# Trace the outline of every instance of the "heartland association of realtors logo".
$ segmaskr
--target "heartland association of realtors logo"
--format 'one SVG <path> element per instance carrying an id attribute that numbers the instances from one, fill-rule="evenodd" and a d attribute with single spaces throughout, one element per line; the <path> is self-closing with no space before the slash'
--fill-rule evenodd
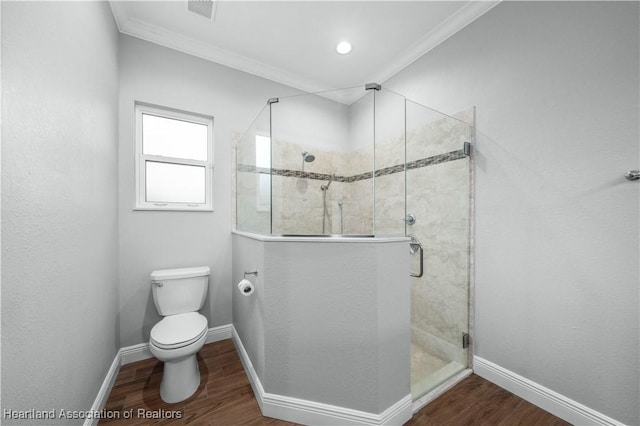
<path id="1" fill-rule="evenodd" d="M 166 419 L 183 419 L 183 412 L 179 410 L 148 410 L 140 408 L 120 411 L 112 410 L 89 410 L 85 411 L 60 409 L 40 410 L 33 409 L 23 410 L 3 409 L 2 414 L 4 419 L 19 420 L 43 420 L 66 419 Z"/>

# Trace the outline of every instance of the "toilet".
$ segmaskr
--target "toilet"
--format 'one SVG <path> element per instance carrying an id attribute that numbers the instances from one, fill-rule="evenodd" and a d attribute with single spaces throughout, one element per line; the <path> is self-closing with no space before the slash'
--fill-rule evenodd
<path id="1" fill-rule="evenodd" d="M 198 312 L 203 306 L 208 289 L 209 267 L 194 267 L 188 268 L 157 270 L 151 273 L 152 294 L 157 311 L 164 318 L 153 327 L 150 333 L 149 347 L 152 354 L 159 360 L 164 362 L 164 369 L 159 394 L 164 402 L 171 403 L 181 402 L 194 394 L 200 383 L 200 375 L 196 355 L 204 345 L 207 337 L 208 327 L 207 318 Z"/>

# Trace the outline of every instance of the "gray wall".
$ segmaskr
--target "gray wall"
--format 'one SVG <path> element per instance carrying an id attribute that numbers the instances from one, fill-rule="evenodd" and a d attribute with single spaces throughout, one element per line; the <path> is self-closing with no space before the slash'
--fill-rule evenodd
<path id="1" fill-rule="evenodd" d="M 452 114 L 476 104 L 478 140 L 475 149 L 476 196 L 476 317 L 475 354 L 625 423 L 638 425 L 639 375 L 638 309 L 639 257 L 639 183 L 624 180 L 623 172 L 639 167 L 639 2 L 504 2 L 383 84 L 417 101 Z"/>
<path id="2" fill-rule="evenodd" d="M 90 408 L 120 345 L 118 328 L 117 241 L 117 32 L 108 4 L 104 2 L 70 3 L 2 2 L 2 364 L 2 409 L 29 409 L 86 410 Z M 23 424 L 33 424 L 36 420 L 26 420 Z"/>
<path id="3" fill-rule="evenodd" d="M 260 275 L 248 277 L 257 291 L 249 297 L 242 296 L 235 285 L 233 289 L 234 325 L 266 392 L 281 396 L 287 396 L 376 414 L 380 413 L 410 394 L 410 362 L 409 357 L 410 333 L 408 260 L 405 241 L 344 240 L 284 241 L 273 237 L 264 242 L 234 233 L 233 275 L 235 284 L 243 278 L 243 272 L 257 269 Z M 293 417 L 286 420 L 301 421 Z"/>
<path id="4" fill-rule="evenodd" d="M 208 298 L 202 311 L 208 318 L 210 327 L 232 323 L 231 285 L 232 167 L 233 136 L 245 133 L 268 99 L 300 93 L 295 89 L 264 79 L 132 37 L 121 35 L 119 57 L 120 101 L 119 189 L 120 287 L 120 322 L 123 347 L 148 341 L 151 328 L 160 320 L 151 297 L 149 274 L 152 270 L 187 266 L 206 265 L 212 269 Z M 134 211 L 134 101 L 140 101 L 214 116 L 214 212 L 186 212 Z M 346 118 L 341 114 L 346 106 L 315 95 L 283 100 L 275 106 L 274 138 L 296 139 L 307 132 L 310 121 L 303 117 L 318 118 L 315 124 L 324 130 L 321 138 L 303 140 L 315 146 L 336 148 L 343 140 L 346 133 Z M 301 156 L 295 158 L 295 167 L 300 167 Z"/>
<path id="5" fill-rule="evenodd" d="M 265 346 L 264 281 L 265 257 L 264 242 L 257 239 L 248 238 L 234 233 L 232 237 L 233 253 L 232 263 L 233 273 L 233 291 L 232 295 L 233 311 L 233 324 L 256 372 L 262 383 L 265 378 Z M 238 292 L 237 285 L 244 277 L 244 271 L 258 271 L 258 276 L 246 276 L 254 284 L 255 291 L 253 295 L 244 297 Z"/>
<path id="6" fill-rule="evenodd" d="M 2 138 L 2 392 L 3 408 L 89 408 L 118 347 L 147 341 L 150 328 L 159 318 L 149 297 L 148 274 L 154 268 L 207 264 L 214 270 L 206 310 L 211 327 L 231 322 L 231 170 L 231 134 L 246 129 L 267 98 L 292 93 L 293 89 L 122 35 L 118 57 L 117 32 L 105 3 L 2 3 Z M 476 218 L 477 354 L 588 406 L 629 424 L 638 424 L 638 350 L 638 185 L 621 179 L 623 171 L 638 167 L 638 27 L 638 2 L 505 2 L 391 79 L 386 85 L 420 102 L 451 113 L 478 106 Z M 133 99 L 214 115 L 215 121 L 214 213 L 133 212 Z M 118 60 L 120 64 L 120 153 L 117 157 Z"/>
<path id="7" fill-rule="evenodd" d="M 120 85 L 119 213 L 120 269 L 120 327 L 123 346 L 147 342 L 151 328 L 160 320 L 151 297 L 149 273 L 155 269 L 205 265 L 211 268 L 209 294 L 202 312 L 209 318 L 209 328 L 232 323 L 231 286 L 231 173 L 232 135 L 246 130 L 269 98 L 295 93 L 291 88 L 170 49 L 121 34 L 119 63 Z M 214 116 L 214 212 L 186 212 L 134 211 L 134 101 L 140 101 Z"/>
<path id="8" fill-rule="evenodd" d="M 374 413 L 380 413 L 410 393 L 409 374 L 410 319 L 409 314 L 410 296 L 407 269 L 406 242 L 323 242 L 266 242 L 264 250 L 265 260 L 264 295 L 265 335 L 265 377 L 263 383 L 267 392 Z"/>

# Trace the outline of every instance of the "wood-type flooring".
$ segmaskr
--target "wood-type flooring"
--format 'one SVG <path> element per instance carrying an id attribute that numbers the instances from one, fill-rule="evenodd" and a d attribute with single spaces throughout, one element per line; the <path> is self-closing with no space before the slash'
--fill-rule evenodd
<path id="1" fill-rule="evenodd" d="M 100 420 L 100 425 L 208 425 L 215 426 L 238 425 L 267 425 L 282 426 L 295 424 L 262 416 L 248 380 L 232 340 L 229 339 L 205 345 L 197 356 L 202 379 L 199 387 L 194 395 L 182 403 L 168 404 L 163 402 L 158 394 L 164 364 L 155 359 L 149 359 L 122 366 L 103 412 L 113 418 Z M 569 425 L 560 419 L 476 375 L 471 375 L 446 393 L 416 413 L 406 425 L 461 425 L 485 426 L 504 425 Z"/>

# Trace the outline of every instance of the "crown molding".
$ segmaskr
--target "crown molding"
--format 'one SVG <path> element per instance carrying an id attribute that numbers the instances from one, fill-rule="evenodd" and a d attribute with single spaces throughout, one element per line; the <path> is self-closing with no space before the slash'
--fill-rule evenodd
<path id="1" fill-rule="evenodd" d="M 317 81 L 218 47 L 212 44 L 177 33 L 136 18 L 128 17 L 120 1 L 111 0 L 109 3 L 120 33 L 141 39 L 263 78 L 306 92 L 312 93 L 336 89 Z M 503 0 L 472 0 L 406 50 L 389 66 L 374 74 L 370 81 L 381 83 L 387 80 L 478 18 Z M 362 96 L 348 97 L 340 93 L 327 93 L 321 95 L 341 103 L 350 104 Z"/>
<path id="2" fill-rule="evenodd" d="M 138 38 L 194 56 L 267 79 L 308 92 L 328 90 L 329 88 L 311 80 L 287 71 L 218 47 L 212 44 L 177 33 L 136 18 L 128 17 L 118 1 L 111 0 L 110 4 L 119 32 L 134 37 Z"/>
<path id="3" fill-rule="evenodd" d="M 388 80 L 399 72 L 461 30 L 497 5 L 503 0 L 472 0 L 420 39 L 408 49 L 395 61 L 388 67 L 378 72 L 372 80 L 382 83 Z"/>

